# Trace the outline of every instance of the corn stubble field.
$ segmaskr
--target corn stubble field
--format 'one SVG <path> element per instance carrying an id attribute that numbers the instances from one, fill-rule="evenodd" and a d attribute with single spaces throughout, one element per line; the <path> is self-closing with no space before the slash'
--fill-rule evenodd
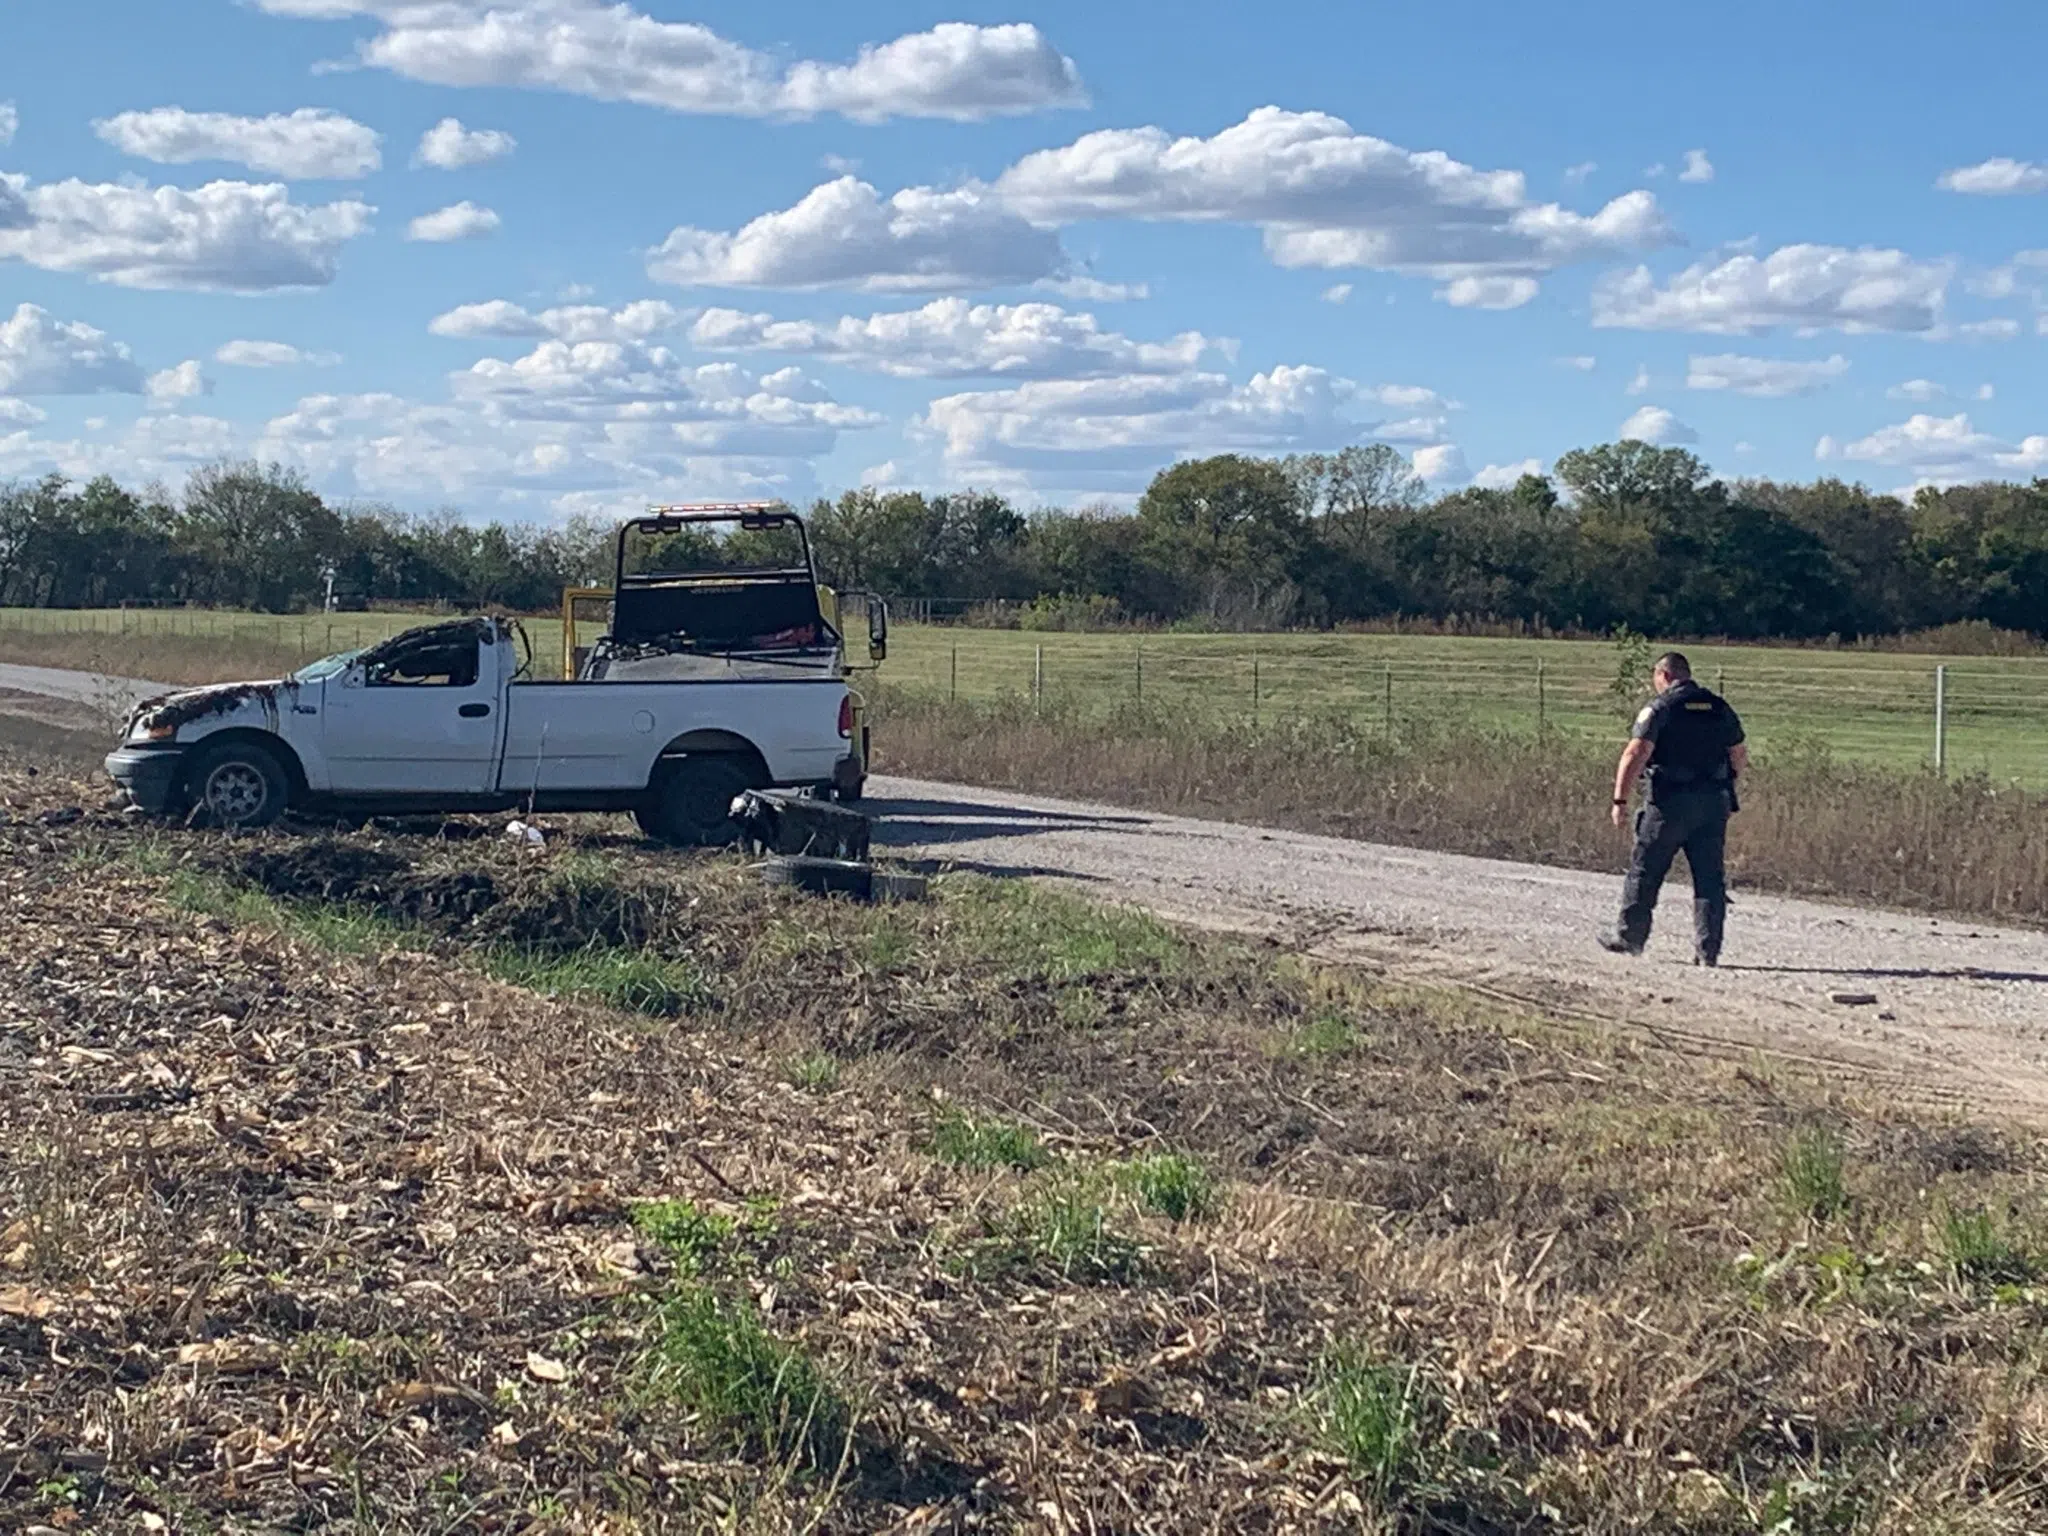
<path id="1" fill-rule="evenodd" d="M 1624 1036 L 1508 1015 L 1457 994 L 1317 967 L 1274 948 L 1205 940 L 1019 884 L 944 875 L 930 904 L 863 908 L 766 891 L 735 859 L 655 853 L 598 820 L 530 855 L 470 823 L 234 838 L 136 827 L 59 770 L 0 778 L 0 998 L 0 1527 L 180 1531 L 2026 1531 L 2048 1520 L 2048 1392 L 2039 1373 L 2048 1270 L 2038 1143 L 1994 1128 L 1928 1120 L 1765 1068 L 1673 1059 Z"/>

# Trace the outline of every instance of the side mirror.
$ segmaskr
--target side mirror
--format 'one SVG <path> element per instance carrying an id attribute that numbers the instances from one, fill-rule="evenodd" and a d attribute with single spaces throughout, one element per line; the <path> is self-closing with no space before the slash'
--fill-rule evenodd
<path id="1" fill-rule="evenodd" d="M 887 605 L 877 597 L 870 597 L 868 604 L 869 652 L 872 663 L 881 663 L 887 656 Z"/>

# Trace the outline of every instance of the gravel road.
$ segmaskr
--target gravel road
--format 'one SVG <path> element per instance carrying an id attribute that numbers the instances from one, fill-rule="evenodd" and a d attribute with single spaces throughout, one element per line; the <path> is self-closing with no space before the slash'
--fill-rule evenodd
<path id="1" fill-rule="evenodd" d="M 1569 1014 L 1626 1023 L 1681 1051 L 1796 1059 L 1837 1069 L 1894 1095 L 2048 1119 L 2048 934 L 1736 892 L 1722 967 L 1709 971 L 1690 966 L 1689 892 L 1681 878 L 1669 886 L 1649 953 L 1633 960 L 1600 951 L 1593 935 L 1612 918 L 1627 846 L 1618 832 L 1612 877 L 894 778 L 869 784 L 878 844 L 901 856 L 991 873 L 1047 879 L 1199 925 L 1272 937 L 1294 947 L 1410 977 L 1444 980 Z M 0 689 L 99 707 L 162 690 L 160 684 L 0 663 Z M 1874 1003 L 1840 1003 L 1834 995 L 1874 995 Z"/>

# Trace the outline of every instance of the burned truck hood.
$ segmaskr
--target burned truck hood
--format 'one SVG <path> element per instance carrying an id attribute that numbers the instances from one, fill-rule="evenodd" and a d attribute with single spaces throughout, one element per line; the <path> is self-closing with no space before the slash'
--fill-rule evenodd
<path id="1" fill-rule="evenodd" d="M 301 685 L 292 679 L 228 683 L 176 691 L 139 701 L 130 720 L 130 733 L 137 729 L 176 729 L 201 720 L 244 713 L 263 722 L 267 729 L 276 731 L 282 699 L 286 705 L 296 698 Z"/>

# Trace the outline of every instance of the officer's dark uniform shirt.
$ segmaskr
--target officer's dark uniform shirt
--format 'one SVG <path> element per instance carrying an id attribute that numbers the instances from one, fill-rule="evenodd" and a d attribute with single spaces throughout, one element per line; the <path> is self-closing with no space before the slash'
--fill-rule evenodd
<path id="1" fill-rule="evenodd" d="M 1746 739 L 1737 713 L 1719 696 L 1691 679 L 1678 683 L 1645 706 L 1636 717 L 1631 734 L 1634 739 L 1648 741 L 1655 745 L 1648 769 L 1653 800 L 1672 793 L 1720 788 L 1731 782 L 1728 750 Z"/>

